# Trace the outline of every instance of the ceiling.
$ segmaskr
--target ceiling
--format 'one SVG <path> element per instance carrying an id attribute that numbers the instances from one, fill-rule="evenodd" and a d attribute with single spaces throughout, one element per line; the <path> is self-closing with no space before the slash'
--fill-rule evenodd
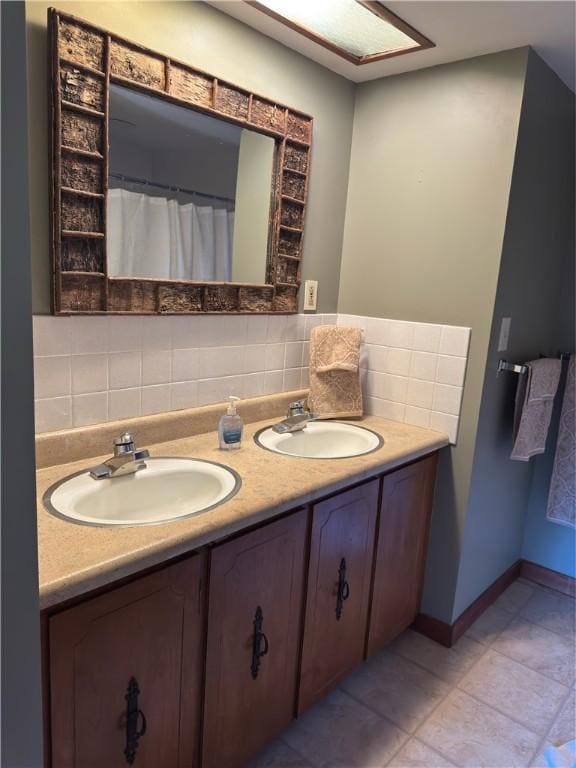
<path id="1" fill-rule="evenodd" d="M 576 0 L 393 0 L 383 4 L 433 41 L 437 47 L 363 65 L 356 66 L 292 30 L 241 0 L 210 0 L 213 6 L 354 82 L 360 82 L 467 58 L 527 45 L 531 46 L 574 92 L 576 67 L 575 48 Z"/>

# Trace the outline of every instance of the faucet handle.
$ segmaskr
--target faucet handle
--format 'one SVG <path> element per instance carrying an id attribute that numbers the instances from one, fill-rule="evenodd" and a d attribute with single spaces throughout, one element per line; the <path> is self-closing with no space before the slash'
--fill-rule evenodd
<path id="1" fill-rule="evenodd" d="M 288 409 L 288 417 L 303 415 L 305 412 L 304 400 L 298 400 L 300 401 L 295 401 L 289 404 Z"/>
<path id="2" fill-rule="evenodd" d="M 134 452 L 135 448 L 134 437 L 130 432 L 125 432 L 119 437 L 114 439 L 114 455 L 116 456 L 121 455 L 125 453 Z"/>

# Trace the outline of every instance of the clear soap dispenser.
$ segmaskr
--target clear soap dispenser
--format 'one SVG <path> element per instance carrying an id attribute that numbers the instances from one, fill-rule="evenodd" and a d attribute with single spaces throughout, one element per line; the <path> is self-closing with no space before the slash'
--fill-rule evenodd
<path id="1" fill-rule="evenodd" d="M 222 416 L 219 422 L 219 445 L 221 450 L 230 450 L 239 449 L 241 446 L 243 427 L 243 422 L 236 410 L 236 403 L 241 399 L 231 395 L 228 399 L 229 403 L 226 414 Z"/>

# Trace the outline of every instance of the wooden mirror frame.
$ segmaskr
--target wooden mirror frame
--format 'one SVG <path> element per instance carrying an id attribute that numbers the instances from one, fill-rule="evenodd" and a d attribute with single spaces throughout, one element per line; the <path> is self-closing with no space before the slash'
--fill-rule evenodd
<path id="1" fill-rule="evenodd" d="M 49 11 L 51 78 L 51 237 L 53 314 L 61 314 L 297 313 L 313 122 L 311 117 L 118 36 L 51 7 Z M 274 137 L 276 146 L 272 186 L 265 284 L 206 282 L 144 278 L 112 277 L 107 272 L 106 235 L 106 211 L 109 159 L 109 84 L 122 85 Z"/>

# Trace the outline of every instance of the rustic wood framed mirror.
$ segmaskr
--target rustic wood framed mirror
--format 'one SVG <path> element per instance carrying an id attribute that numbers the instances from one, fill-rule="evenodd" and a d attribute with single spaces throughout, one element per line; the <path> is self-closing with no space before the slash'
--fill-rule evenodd
<path id="1" fill-rule="evenodd" d="M 51 243 L 53 314 L 135 313 L 140 314 L 207 313 L 290 313 L 297 312 L 313 124 L 312 117 L 215 77 L 55 9 L 49 9 L 49 29 L 51 52 Z M 161 277 L 127 274 L 112 264 L 110 241 L 110 193 L 114 186 L 111 179 L 141 183 L 142 179 L 111 172 L 111 105 L 120 103 L 124 90 L 133 101 L 146 94 L 184 115 L 182 130 L 189 131 L 186 115 L 197 115 L 196 120 L 205 124 L 217 121 L 226 127 L 215 130 L 220 143 L 237 130 L 230 142 L 239 144 L 238 132 L 269 137 L 273 140 L 270 165 L 270 192 L 266 202 L 266 227 L 261 282 L 235 282 L 230 279 L 185 279 L 180 272 L 161 271 Z M 167 196 L 198 193 L 168 184 L 151 184 L 168 191 Z M 208 194 L 201 198 L 226 199 Z M 119 116 L 117 123 L 131 123 Z"/>

